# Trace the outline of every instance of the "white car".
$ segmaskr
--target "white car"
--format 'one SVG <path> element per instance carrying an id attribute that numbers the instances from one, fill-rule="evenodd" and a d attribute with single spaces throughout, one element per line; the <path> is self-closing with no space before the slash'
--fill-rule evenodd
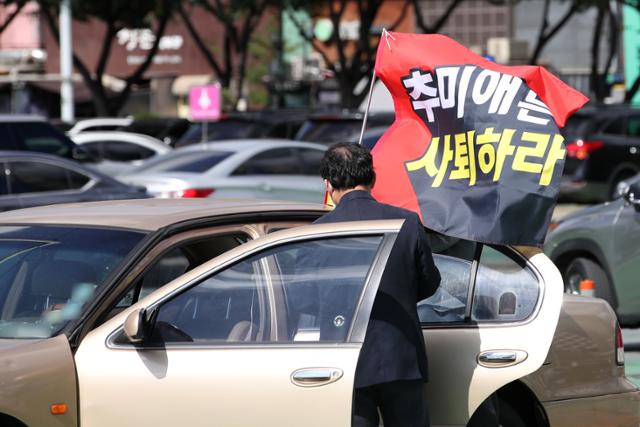
<path id="1" fill-rule="evenodd" d="M 182 197 L 247 198 L 314 202 L 322 199 L 324 194 L 324 185 L 319 175 L 320 161 L 327 147 L 320 144 L 281 140 L 254 139 L 216 142 L 184 147 L 145 162 L 141 167 L 127 174 L 118 176 L 119 180 L 138 187 L 145 187 L 148 193 L 159 198 Z"/>
<path id="2" fill-rule="evenodd" d="M 141 165 L 144 161 L 157 155 L 168 153 L 172 149 L 161 141 L 150 136 L 128 132 L 112 131 L 91 131 L 70 136 L 76 144 L 86 148 L 92 158 L 98 161 L 96 168 L 107 174 L 114 175 L 123 173 Z"/>
<path id="3" fill-rule="evenodd" d="M 133 123 L 133 117 L 104 117 L 102 118 L 96 118 L 80 120 L 75 123 L 73 127 L 67 131 L 67 135 L 71 137 L 85 131 L 106 131 L 117 130 L 128 126 Z"/>

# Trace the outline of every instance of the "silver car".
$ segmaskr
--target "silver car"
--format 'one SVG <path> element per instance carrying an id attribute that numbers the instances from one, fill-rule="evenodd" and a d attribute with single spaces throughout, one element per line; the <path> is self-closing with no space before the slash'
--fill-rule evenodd
<path id="1" fill-rule="evenodd" d="M 573 293 L 584 292 L 585 281 L 589 281 L 589 286 L 595 285 L 595 295 L 608 301 L 616 311 L 623 325 L 631 326 L 640 324 L 640 288 L 637 281 L 640 275 L 640 180 L 636 179 L 621 187 L 622 197 L 612 202 L 601 204 L 576 212 L 558 223 L 555 229 L 550 232 L 545 243 L 545 251 L 556 264 L 564 276 L 566 291 Z"/>
<path id="2" fill-rule="evenodd" d="M 237 140 L 193 145 L 182 148 L 150 160 L 139 168 L 119 177 L 121 181 L 136 186 L 145 187 L 148 193 L 161 198 L 181 198 L 194 197 L 270 199 L 313 202 L 323 199 L 324 187 L 319 175 L 320 161 L 327 147 L 318 144 L 283 140 Z"/>

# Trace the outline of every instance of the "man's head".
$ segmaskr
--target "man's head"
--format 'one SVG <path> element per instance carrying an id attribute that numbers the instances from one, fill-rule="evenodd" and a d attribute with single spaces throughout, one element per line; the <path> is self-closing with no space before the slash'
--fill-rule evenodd
<path id="1" fill-rule="evenodd" d="M 328 191 L 335 203 L 338 203 L 344 194 L 354 190 L 361 190 L 370 191 L 375 182 L 375 173 L 373 167 L 372 157 L 368 149 L 360 145 L 343 143 L 339 143 L 332 146 L 326 151 L 322 160 L 320 173 L 325 182 Z"/>

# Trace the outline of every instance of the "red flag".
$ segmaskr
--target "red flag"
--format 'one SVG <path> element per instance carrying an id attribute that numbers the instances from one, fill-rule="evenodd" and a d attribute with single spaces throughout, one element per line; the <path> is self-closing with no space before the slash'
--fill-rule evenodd
<path id="1" fill-rule="evenodd" d="M 372 149 L 377 177 L 373 195 L 380 201 L 409 209 L 418 213 L 427 227 L 456 237 L 509 244 L 541 244 L 556 197 L 565 154 L 558 128 L 563 126 L 570 115 L 582 106 L 588 99 L 540 66 L 505 66 L 486 60 L 448 37 L 440 35 L 422 35 L 385 32 L 378 47 L 375 71 L 393 96 L 396 120 Z M 522 214 L 529 216 L 531 231 L 523 232 Z"/>

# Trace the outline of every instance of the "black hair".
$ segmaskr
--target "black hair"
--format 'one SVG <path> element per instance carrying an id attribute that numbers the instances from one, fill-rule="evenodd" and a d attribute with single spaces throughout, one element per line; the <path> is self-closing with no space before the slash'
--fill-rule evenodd
<path id="1" fill-rule="evenodd" d="M 345 143 L 339 143 L 333 145 L 327 150 L 322 158 L 320 172 L 322 178 L 328 180 L 332 187 L 337 190 L 342 190 L 351 189 L 359 185 L 366 186 L 373 186 L 375 179 L 375 174 L 373 166 L 372 156 L 367 148 L 361 145 Z"/>

